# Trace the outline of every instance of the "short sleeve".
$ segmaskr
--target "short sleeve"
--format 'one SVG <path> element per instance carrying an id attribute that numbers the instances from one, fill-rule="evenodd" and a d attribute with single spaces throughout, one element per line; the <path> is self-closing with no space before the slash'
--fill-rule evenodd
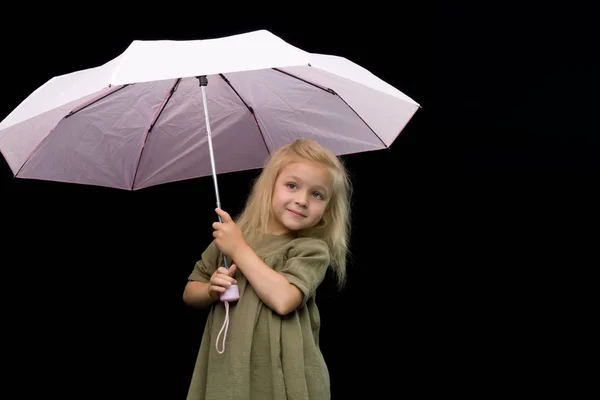
<path id="1" fill-rule="evenodd" d="M 206 250 L 201 254 L 201 259 L 197 261 L 191 274 L 189 275 L 188 280 L 193 281 L 209 282 L 210 278 L 215 271 L 218 267 L 218 258 L 220 253 L 214 241 L 206 248 Z"/>
<path id="2" fill-rule="evenodd" d="M 284 266 L 280 272 L 290 283 L 298 287 L 303 294 L 303 299 L 302 306 L 304 306 L 309 298 L 314 294 L 324 278 L 330 263 L 330 257 L 329 248 L 323 240 L 303 238 L 297 240 L 297 244 L 289 251 L 287 260 Z"/>

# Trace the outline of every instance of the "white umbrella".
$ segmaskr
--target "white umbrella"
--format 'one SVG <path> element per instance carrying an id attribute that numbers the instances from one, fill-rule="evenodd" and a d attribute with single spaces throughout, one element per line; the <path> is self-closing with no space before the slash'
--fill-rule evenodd
<path id="1" fill-rule="evenodd" d="M 361 67 L 344 58 L 328 55 L 312 54 L 292 46 L 268 31 L 262 30 L 216 39 L 181 41 L 135 41 L 118 57 L 101 66 L 52 78 L 30 95 L 0 123 L 0 151 L 16 177 L 94 185 L 134 190 L 164 183 L 213 175 L 219 205 L 216 174 L 263 167 L 266 156 L 277 148 L 298 138 L 314 139 L 339 155 L 381 149 L 390 146 L 420 106 L 415 101 Z"/>

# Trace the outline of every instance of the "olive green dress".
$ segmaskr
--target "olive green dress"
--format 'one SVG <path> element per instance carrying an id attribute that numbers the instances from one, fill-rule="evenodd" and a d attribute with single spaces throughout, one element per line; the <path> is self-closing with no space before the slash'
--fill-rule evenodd
<path id="1" fill-rule="evenodd" d="M 186 400 L 330 400 L 330 387 L 329 372 L 319 346 L 320 316 L 315 300 L 316 289 L 324 278 L 330 261 L 328 246 L 323 240 L 309 238 L 297 238 L 265 234 L 249 245 L 266 264 L 284 276 L 304 293 L 303 302 L 298 309 L 284 316 L 278 315 L 263 303 L 239 269 L 234 276 L 238 283 L 240 297 L 238 301 L 229 303 L 229 322 L 223 354 L 216 352 L 216 341 L 225 319 L 225 304 L 219 301 L 212 304 L 208 317 Z M 212 241 L 195 266 L 188 279 L 206 282 L 222 262 L 219 251 Z M 218 346 L 223 351 L 223 334 L 220 335 Z"/>

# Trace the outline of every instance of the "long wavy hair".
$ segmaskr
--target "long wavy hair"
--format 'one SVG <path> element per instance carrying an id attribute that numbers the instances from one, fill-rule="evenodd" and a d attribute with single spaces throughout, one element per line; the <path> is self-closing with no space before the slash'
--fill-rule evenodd
<path id="1" fill-rule="evenodd" d="M 320 222 L 314 227 L 296 232 L 299 237 L 313 237 L 325 240 L 330 250 L 330 265 L 335 274 L 339 288 L 344 286 L 346 279 L 346 260 L 349 253 L 350 219 L 350 201 L 352 193 L 352 186 L 346 169 L 341 159 L 329 150 L 314 141 L 305 139 L 298 139 L 292 143 L 281 147 L 270 156 L 261 173 L 255 181 L 246 202 L 244 209 L 235 222 L 242 232 L 247 241 L 252 241 L 259 232 L 266 233 L 269 223 L 274 216 L 272 206 L 272 197 L 276 180 L 283 169 L 288 165 L 292 163 L 305 160 L 319 163 L 327 168 L 332 178 L 332 195 Z"/>

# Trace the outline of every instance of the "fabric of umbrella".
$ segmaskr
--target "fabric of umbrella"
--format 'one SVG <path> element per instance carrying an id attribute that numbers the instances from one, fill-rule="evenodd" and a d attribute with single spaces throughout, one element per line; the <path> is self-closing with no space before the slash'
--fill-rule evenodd
<path id="1" fill-rule="evenodd" d="M 363 68 L 344 58 L 328 55 L 312 54 L 291 45 L 266 30 L 262 30 L 222 38 L 185 41 L 134 41 L 121 55 L 101 66 L 52 78 L 31 94 L 0 123 L 0 150 L 15 177 L 76 183 L 134 190 L 160 184 L 211 175 L 228 172 L 261 168 L 270 152 L 299 138 L 313 139 L 340 155 L 382 149 L 390 146 L 419 108 L 416 102 Z M 211 158 L 213 147 L 217 162 Z"/>

